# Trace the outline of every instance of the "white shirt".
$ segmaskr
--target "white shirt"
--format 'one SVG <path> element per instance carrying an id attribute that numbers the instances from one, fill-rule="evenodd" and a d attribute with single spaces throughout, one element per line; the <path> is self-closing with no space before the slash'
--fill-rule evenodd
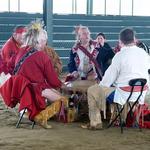
<path id="1" fill-rule="evenodd" d="M 143 49 L 139 48 L 136 46 L 126 46 L 122 48 L 121 47 L 121 51 L 117 53 L 114 57 L 112 61 L 112 63 L 106 71 L 102 80 L 99 84 L 106 87 L 110 87 L 113 83 L 116 87 L 116 89 L 114 98 L 114 102 L 116 101 L 121 104 L 124 104 L 129 94 L 129 92 L 125 92 L 120 89 L 119 87 L 129 86 L 129 84 L 128 84 L 131 79 L 139 78 L 143 78 L 147 79 L 148 84 L 149 82 L 148 69 L 150 69 L 150 60 L 148 55 Z M 144 92 L 141 100 L 143 101 L 140 103 L 144 103 L 143 102 L 145 95 L 146 92 Z M 134 98 L 131 98 L 131 101 L 135 101 L 135 100 L 136 95 Z M 135 93 L 138 94 L 138 92 Z"/>

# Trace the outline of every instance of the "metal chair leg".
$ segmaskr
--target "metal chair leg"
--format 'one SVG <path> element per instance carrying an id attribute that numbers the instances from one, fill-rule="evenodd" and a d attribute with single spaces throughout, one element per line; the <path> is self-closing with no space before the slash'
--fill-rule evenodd
<path id="1" fill-rule="evenodd" d="M 25 114 L 26 110 L 26 107 L 23 112 L 19 118 L 18 122 L 17 120 L 16 128 L 18 128 L 20 123 L 22 119 L 24 114 Z"/>
<path id="2" fill-rule="evenodd" d="M 107 127 L 108 128 L 112 126 L 115 121 L 116 121 L 119 116 L 120 119 L 121 115 L 121 114 L 124 108 L 124 106 L 120 109 L 119 110 L 119 106 L 120 105 L 116 104 L 117 106 L 117 110 L 118 114 L 116 116 L 112 121 Z M 121 130 L 122 130 L 122 129 L 121 128 Z"/>
<path id="3" fill-rule="evenodd" d="M 34 128 L 35 122 L 36 121 L 32 121 L 32 130 Z"/>
<path id="4" fill-rule="evenodd" d="M 27 109 L 25 108 L 23 111 L 23 112 L 19 118 L 16 125 L 16 128 L 19 128 L 19 126 L 24 115 Z M 31 127 L 33 130 L 35 123 L 35 121 L 32 121 L 32 127 Z"/>
<path id="5" fill-rule="evenodd" d="M 119 116 L 119 119 L 120 123 L 121 133 L 123 133 L 123 124 L 121 114 L 123 112 L 120 112 L 120 109 L 118 104 L 117 103 L 117 108 Z"/>

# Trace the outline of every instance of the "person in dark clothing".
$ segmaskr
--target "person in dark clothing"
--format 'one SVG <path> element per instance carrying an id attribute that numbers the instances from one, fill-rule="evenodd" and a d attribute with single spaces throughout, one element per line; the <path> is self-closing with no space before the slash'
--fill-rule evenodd
<path id="1" fill-rule="evenodd" d="M 98 50 L 98 54 L 96 60 L 97 58 L 97 61 L 101 67 L 102 74 L 104 75 L 105 72 L 111 63 L 111 61 L 115 54 L 114 53 L 112 49 L 106 41 L 106 38 L 104 34 L 102 33 L 98 33 L 96 37 L 97 45 L 96 49 Z"/>
<path id="2" fill-rule="evenodd" d="M 148 45 L 147 45 L 143 42 L 137 39 L 135 39 L 136 46 L 138 46 L 138 47 L 143 49 L 144 50 L 149 54 L 147 55 L 150 55 L 150 51 Z M 115 54 L 116 53 L 120 51 L 121 47 L 119 43 L 120 42 L 118 42 L 114 49 Z"/>
<path id="3" fill-rule="evenodd" d="M 138 47 L 144 49 L 150 56 L 150 51 L 148 45 L 147 45 L 143 42 L 139 41 L 141 40 L 136 39 L 136 44 Z"/>

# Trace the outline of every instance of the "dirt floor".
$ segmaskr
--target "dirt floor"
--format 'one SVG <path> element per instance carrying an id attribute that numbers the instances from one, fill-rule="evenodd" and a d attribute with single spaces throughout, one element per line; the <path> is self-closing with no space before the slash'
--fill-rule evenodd
<path id="1" fill-rule="evenodd" d="M 24 119 L 23 122 L 17 130 L 15 127 L 18 118 L 17 117 L 12 109 L 7 109 L 3 104 L 0 99 L 0 150 L 150 150 L 150 129 L 143 129 L 141 133 L 138 129 L 125 129 L 123 134 L 120 133 L 120 128 L 114 127 L 106 129 L 99 131 L 92 131 L 85 129 L 81 129 L 82 122 L 78 122 L 69 124 L 62 123 L 51 120 L 49 122 L 53 127 L 53 129 L 44 129 L 37 125 L 35 125 L 34 129 L 31 129 L 31 125 L 30 122 Z"/>

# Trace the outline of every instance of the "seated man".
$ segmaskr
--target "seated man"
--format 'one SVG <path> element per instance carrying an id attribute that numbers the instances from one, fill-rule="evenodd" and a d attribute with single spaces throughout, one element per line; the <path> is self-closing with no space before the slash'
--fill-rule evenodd
<path id="1" fill-rule="evenodd" d="M 3 61 L 1 68 L 0 73 L 3 72 L 6 74 L 8 73 L 12 74 L 14 68 L 15 62 L 15 58 L 19 51 L 22 44 L 22 36 L 25 31 L 25 26 L 17 26 L 14 30 L 12 35 L 3 46 L 1 50 L 2 63 Z"/>
<path id="2" fill-rule="evenodd" d="M 80 79 L 91 79 L 91 80 L 96 78 L 97 77 L 97 73 L 99 73 L 99 69 L 100 68 L 98 62 L 97 64 L 96 58 L 99 50 L 95 49 L 96 45 L 96 41 L 95 43 L 92 39 L 91 41 L 90 33 L 89 29 L 85 26 L 80 26 L 82 25 L 78 26 L 77 26 L 75 30 L 76 36 L 77 39 L 75 44 L 73 47 L 70 52 L 70 58 L 68 66 L 69 72 L 71 77 L 75 79 L 79 78 Z M 98 72 L 96 72 L 96 68 L 98 71 Z M 100 74 L 101 77 L 101 72 Z"/>
<path id="3" fill-rule="evenodd" d="M 49 57 L 43 50 L 45 48 L 47 40 L 47 33 L 42 27 L 41 22 L 33 22 L 26 27 L 26 32 L 23 38 L 23 45 L 18 54 L 16 58 L 14 72 L 13 70 L 14 75 L 1 87 L 1 93 L 6 104 L 10 104 L 7 106 L 14 107 L 19 101 L 20 107 L 19 111 L 26 108 L 29 114 L 29 119 L 39 123 L 42 127 L 47 128 L 51 128 L 51 126 L 47 124 L 47 120 L 59 112 L 62 102 L 66 107 L 67 103 L 67 99 L 60 94 L 57 90 L 62 86 L 62 82 L 59 80 L 57 75 L 54 69 L 51 61 Z M 46 108 L 46 103 L 45 98 L 52 104 Z M 7 96 L 11 94 L 11 97 Z"/>
<path id="4" fill-rule="evenodd" d="M 100 83 L 90 87 L 88 90 L 88 96 L 89 114 L 90 124 L 88 125 L 82 126 L 83 128 L 94 129 L 102 129 L 102 122 L 101 118 L 100 111 L 101 110 L 105 112 L 106 97 L 113 91 L 115 90 L 114 98 L 114 102 L 116 102 L 122 105 L 125 104 L 130 92 L 125 92 L 119 87 L 126 87 L 131 79 L 138 78 L 145 78 L 149 82 L 148 70 L 150 67 L 150 63 L 148 54 L 140 48 L 135 45 L 135 38 L 134 31 L 129 28 L 125 28 L 127 29 L 123 29 L 120 33 L 120 39 L 121 51 L 116 54 L 112 60 L 112 63 L 106 71 L 104 76 L 101 82 Z M 144 90 L 142 98 L 140 100 L 141 105 L 144 101 L 144 99 L 146 92 Z M 139 92 L 135 92 L 138 94 L 133 96 L 139 96 Z M 131 97 L 131 101 L 135 101 L 135 99 Z M 114 87 L 110 86 L 114 85 Z"/>

